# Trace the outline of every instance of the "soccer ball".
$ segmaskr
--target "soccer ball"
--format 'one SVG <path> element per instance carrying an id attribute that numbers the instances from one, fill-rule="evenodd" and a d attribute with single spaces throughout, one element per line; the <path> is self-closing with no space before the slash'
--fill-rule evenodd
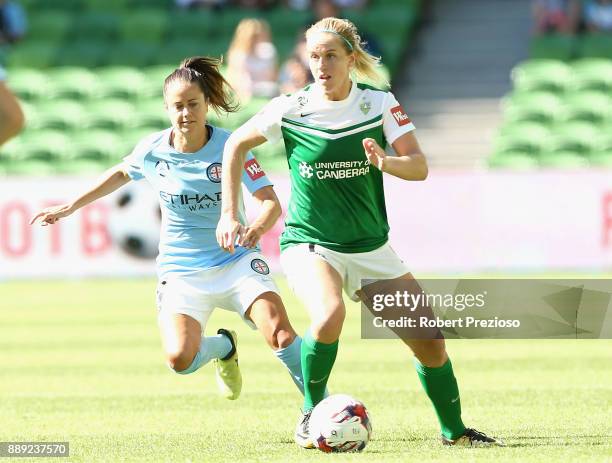
<path id="1" fill-rule="evenodd" d="M 146 259 L 151 259 L 156 257 L 158 253 L 161 219 L 161 213 L 159 205 L 154 193 L 148 186 L 136 183 L 124 187 L 113 197 L 114 201 L 109 220 L 109 232 L 112 240 L 126 253 L 134 257 Z"/>
<path id="2" fill-rule="evenodd" d="M 371 437 L 372 429 L 370 417 L 363 403 L 346 394 L 336 394 L 328 397 L 315 406 L 309 421 L 309 432 L 314 445 L 320 450 L 327 453 L 336 452 L 357 452 L 363 450 Z"/>

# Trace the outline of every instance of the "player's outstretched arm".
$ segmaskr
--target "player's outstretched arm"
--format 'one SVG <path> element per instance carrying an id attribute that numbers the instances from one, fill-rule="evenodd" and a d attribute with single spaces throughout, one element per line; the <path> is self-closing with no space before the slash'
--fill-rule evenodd
<path id="1" fill-rule="evenodd" d="M 216 233 L 218 243 L 226 251 L 233 253 L 236 237 L 244 240 L 245 229 L 238 219 L 239 192 L 241 187 L 241 177 L 246 155 L 249 150 L 264 143 L 267 139 L 261 135 L 258 130 L 249 124 L 245 124 L 234 132 L 227 141 L 224 148 L 222 171 L 222 210 Z"/>
<path id="2" fill-rule="evenodd" d="M 425 180 L 428 174 L 428 168 L 426 159 L 414 134 L 410 132 L 401 136 L 391 145 L 398 156 L 387 156 L 385 152 L 373 138 L 367 138 L 362 141 L 366 156 L 371 163 L 373 165 L 382 171 L 403 179 L 416 181 Z"/>
<path id="3" fill-rule="evenodd" d="M 251 224 L 245 228 L 244 233 L 239 243 L 241 245 L 248 248 L 252 248 L 256 246 L 263 235 L 272 228 L 282 213 L 282 208 L 279 200 L 272 186 L 266 186 L 254 192 L 253 195 L 259 202 L 261 209 L 259 216 Z"/>
<path id="4" fill-rule="evenodd" d="M 38 221 L 44 226 L 56 223 L 59 219 L 70 215 L 79 209 L 90 203 L 111 193 L 130 181 L 130 178 L 124 170 L 123 165 L 119 164 L 105 172 L 99 181 L 94 187 L 71 202 L 63 205 L 54 206 L 46 208 L 36 214 L 32 219 L 30 225 Z"/>

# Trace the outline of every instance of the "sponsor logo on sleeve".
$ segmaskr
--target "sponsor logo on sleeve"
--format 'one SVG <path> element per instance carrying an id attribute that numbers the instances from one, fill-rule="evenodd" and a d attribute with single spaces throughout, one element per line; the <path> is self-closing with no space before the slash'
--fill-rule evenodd
<path id="1" fill-rule="evenodd" d="M 250 159 L 245 163 L 244 167 L 250 179 L 254 181 L 264 176 L 265 173 L 259 164 L 256 159 Z"/>
<path id="2" fill-rule="evenodd" d="M 398 125 L 399 126 L 403 126 L 408 124 L 412 122 L 411 121 L 407 114 L 405 112 L 401 105 L 399 105 L 395 107 L 390 109 L 392 115 L 396 121 Z"/>

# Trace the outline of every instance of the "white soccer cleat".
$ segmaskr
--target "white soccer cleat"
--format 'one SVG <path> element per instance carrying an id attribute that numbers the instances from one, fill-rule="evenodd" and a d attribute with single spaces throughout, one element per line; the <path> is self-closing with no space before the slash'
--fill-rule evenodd
<path id="1" fill-rule="evenodd" d="M 303 412 L 298 421 L 295 432 L 294 437 L 295 442 L 301 447 L 307 449 L 314 449 L 315 446 L 310 437 L 309 428 L 309 421 L 312 413 L 312 409 L 305 412 Z"/>

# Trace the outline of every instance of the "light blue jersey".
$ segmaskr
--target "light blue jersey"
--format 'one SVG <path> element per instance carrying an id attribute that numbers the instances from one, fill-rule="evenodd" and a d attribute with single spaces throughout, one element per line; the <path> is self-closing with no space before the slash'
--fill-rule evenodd
<path id="1" fill-rule="evenodd" d="M 239 246 L 233 255 L 219 248 L 215 234 L 221 211 L 221 172 L 223 148 L 231 132 L 215 127 L 209 126 L 213 133 L 204 147 L 195 153 L 179 153 L 169 143 L 171 128 L 145 137 L 124 160 L 125 170 L 132 180 L 146 179 L 158 193 L 162 214 L 161 235 L 157 263 L 159 279 L 169 274 L 186 273 L 209 268 L 223 266 L 239 258 L 250 250 Z M 272 184 L 250 152 L 245 163 L 242 181 L 251 193 Z M 240 197 L 240 222 L 247 224 L 243 203 Z"/>

